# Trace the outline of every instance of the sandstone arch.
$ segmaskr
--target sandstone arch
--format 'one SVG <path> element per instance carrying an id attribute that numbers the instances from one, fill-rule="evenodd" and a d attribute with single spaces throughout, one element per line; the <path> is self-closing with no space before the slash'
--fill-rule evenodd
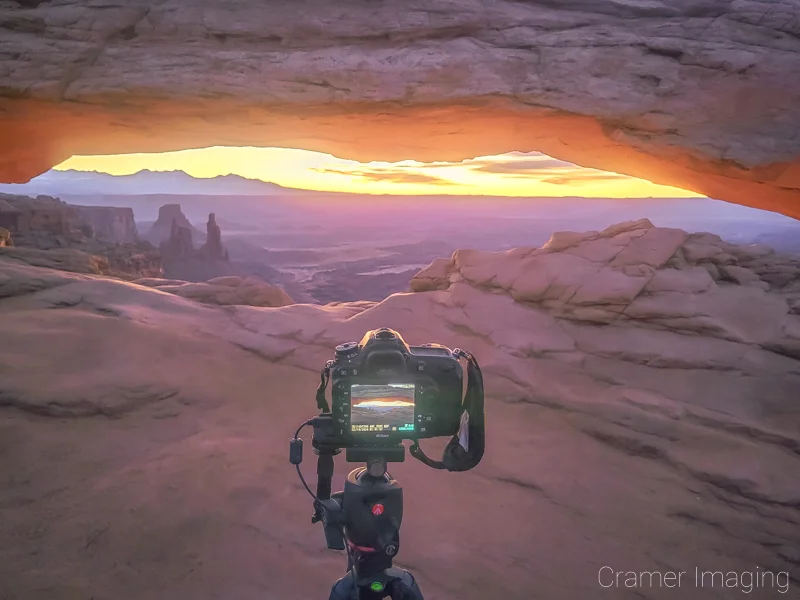
<path id="1" fill-rule="evenodd" d="M 538 0 L 534 1 L 276 0 L 267 6 L 254 0 L 128 0 L 120 4 L 2 0 L 0 14 L 0 182 L 25 182 L 71 155 L 174 150 L 215 145 L 283 146 L 319 150 L 358 160 L 454 160 L 515 150 L 537 150 L 578 164 L 638 176 L 741 204 L 800 216 L 800 0 Z"/>

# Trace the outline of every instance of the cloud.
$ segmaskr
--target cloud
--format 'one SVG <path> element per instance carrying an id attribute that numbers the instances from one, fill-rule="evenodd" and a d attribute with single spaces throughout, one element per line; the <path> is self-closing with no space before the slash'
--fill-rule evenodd
<path id="1" fill-rule="evenodd" d="M 404 169 L 358 169 L 354 170 L 338 169 L 317 168 L 313 170 L 318 172 L 356 177 L 376 182 L 387 182 L 403 184 L 421 184 L 447 186 L 460 184 L 443 178 L 425 174 L 408 172 Z"/>
<path id="2" fill-rule="evenodd" d="M 587 185 L 607 181 L 627 179 L 627 176 L 581 167 L 537 152 L 531 153 L 512 152 L 495 157 L 480 157 L 459 162 L 448 162 L 442 161 L 427 163 L 396 164 L 384 166 L 380 165 L 349 168 L 315 168 L 316 172 L 356 177 L 374 182 L 387 182 L 401 184 L 416 184 L 440 186 L 454 186 L 463 184 L 431 174 L 436 168 L 458 168 L 472 172 L 522 180 L 535 181 L 563 186 L 576 185 Z"/>
<path id="3" fill-rule="evenodd" d="M 479 157 L 458 162 L 446 162 L 442 161 L 430 163 L 419 163 L 414 167 L 427 169 L 460 167 L 475 171 L 494 174 L 509 175 L 529 173 L 544 169 L 565 168 L 580 168 L 571 163 L 552 158 L 539 152 L 526 153 L 522 152 L 511 152 L 495 157 Z M 400 167 L 404 165 L 396 165 Z"/>
<path id="4" fill-rule="evenodd" d="M 588 185 L 602 181 L 606 181 L 628 179 L 628 176 L 618 174 L 592 170 L 578 170 L 542 179 L 542 183 L 547 183 L 555 185 Z"/>
<path id="5" fill-rule="evenodd" d="M 494 174 L 533 174 L 543 170 L 564 168 L 576 168 L 572 163 L 550 158 L 539 159 L 504 161 L 492 161 L 486 160 L 473 162 L 468 165 L 470 170 Z"/>

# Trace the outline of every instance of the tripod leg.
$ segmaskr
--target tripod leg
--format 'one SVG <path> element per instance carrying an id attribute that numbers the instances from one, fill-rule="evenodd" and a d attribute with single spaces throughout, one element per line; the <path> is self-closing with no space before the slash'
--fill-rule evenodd
<path id="1" fill-rule="evenodd" d="M 390 584 L 391 600 L 424 600 L 422 593 L 413 575 L 407 571 L 402 570 L 399 576 Z"/>
<path id="2" fill-rule="evenodd" d="M 349 571 L 346 575 L 337 581 L 332 588 L 329 596 L 329 600 L 353 600 L 355 597 L 355 593 L 356 589 L 354 576 L 352 571 Z"/>

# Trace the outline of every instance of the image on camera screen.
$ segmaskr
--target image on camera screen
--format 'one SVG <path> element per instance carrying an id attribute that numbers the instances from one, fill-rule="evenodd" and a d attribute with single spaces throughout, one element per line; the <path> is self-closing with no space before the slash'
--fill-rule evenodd
<path id="1" fill-rule="evenodd" d="M 352 432 L 410 432 L 414 430 L 415 399 L 415 385 L 411 383 L 392 383 L 375 385 L 351 384 L 351 413 L 350 426 Z"/>

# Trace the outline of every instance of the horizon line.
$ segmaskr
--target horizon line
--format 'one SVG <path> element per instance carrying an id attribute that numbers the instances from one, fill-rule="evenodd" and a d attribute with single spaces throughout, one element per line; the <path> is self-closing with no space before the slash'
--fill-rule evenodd
<path id="1" fill-rule="evenodd" d="M 435 194 L 425 192 L 419 193 L 406 192 L 398 193 L 382 192 L 382 193 L 337 191 L 338 190 L 323 190 L 308 188 L 290 187 L 271 181 L 248 177 L 230 172 L 212 177 L 195 176 L 181 169 L 175 169 L 157 170 L 144 168 L 134 172 L 121 175 L 117 175 L 92 169 L 87 170 L 79 169 L 58 169 L 54 167 L 36 177 L 40 177 L 50 171 L 56 171 L 62 173 L 91 173 L 116 178 L 131 177 L 141 173 L 180 173 L 190 178 L 200 181 L 217 179 L 231 176 L 256 183 L 261 183 L 277 187 L 283 190 L 322 194 L 377 197 L 401 197 L 405 196 L 418 197 L 437 197 L 441 196 L 469 198 L 538 199 L 556 199 L 621 200 L 681 200 L 716 199 L 700 195 L 688 197 L 637 196 L 621 197 L 597 196 L 541 196 L 499 195 L 439 192 Z M 194 196 L 198 194 L 190 192 L 184 194 L 176 193 L 105 193 L 101 192 L 89 194 L 83 193 L 74 194 L 66 193 L 61 195 L 68 196 Z M 205 196 L 248 196 L 259 197 L 259 194 L 227 193 L 229 194 L 199 194 Z M 24 186 L 33 184 L 33 179 L 25 184 L 0 184 Z M 274 194 L 263 194 L 265 198 Z"/>

